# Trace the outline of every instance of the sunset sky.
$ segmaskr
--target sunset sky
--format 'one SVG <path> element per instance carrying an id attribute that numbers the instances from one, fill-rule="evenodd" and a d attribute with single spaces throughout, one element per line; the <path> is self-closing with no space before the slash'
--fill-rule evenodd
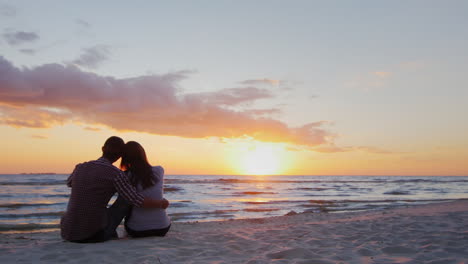
<path id="1" fill-rule="evenodd" d="M 167 174 L 280 174 L 303 175 L 468 175 L 468 1 L 222 1 L 120 1 L 0 0 L 0 173 L 45 172 L 69 173 L 77 163 L 98 158 L 103 142 L 112 135 L 140 142 L 146 150 L 152 164 L 164 166 Z"/>

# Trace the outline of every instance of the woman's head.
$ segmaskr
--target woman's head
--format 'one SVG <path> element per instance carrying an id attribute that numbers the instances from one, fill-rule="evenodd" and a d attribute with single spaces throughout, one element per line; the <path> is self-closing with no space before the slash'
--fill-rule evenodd
<path id="1" fill-rule="evenodd" d="M 131 172 L 132 176 L 131 180 L 134 185 L 141 184 L 144 189 L 153 186 L 155 183 L 155 179 L 154 179 L 151 166 L 148 161 L 144 148 L 137 142 L 133 141 L 128 141 L 125 145 L 120 166 L 122 170 Z"/>

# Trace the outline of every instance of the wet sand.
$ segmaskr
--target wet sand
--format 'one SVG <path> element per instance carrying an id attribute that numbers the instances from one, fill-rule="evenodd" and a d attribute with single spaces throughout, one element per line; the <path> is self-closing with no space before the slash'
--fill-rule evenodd
<path id="1" fill-rule="evenodd" d="M 217 222 L 173 223 L 171 230 L 165 238 L 156 237 L 136 239 L 128 238 L 119 230 L 123 237 L 119 239 L 97 244 L 78 244 L 62 241 L 58 231 L 36 233 L 0 234 L 0 263 L 166 263 L 302 263 L 320 264 L 331 263 L 405 263 L 457 264 L 468 263 L 468 200 L 461 200 L 456 202 L 424 205 L 383 211 L 335 213 L 307 213 L 276 217 L 256 219 L 233 220 Z"/>

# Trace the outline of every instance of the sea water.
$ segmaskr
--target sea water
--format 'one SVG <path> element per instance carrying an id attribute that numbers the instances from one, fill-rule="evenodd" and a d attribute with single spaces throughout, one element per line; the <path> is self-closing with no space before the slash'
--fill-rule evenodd
<path id="1" fill-rule="evenodd" d="M 468 177 L 440 176 L 282 176 L 237 176 L 215 175 L 167 175 L 165 182 L 165 196 L 171 203 L 167 210 L 173 222 L 226 220 L 231 219 L 267 217 L 284 215 L 292 211 L 296 212 L 327 213 L 366 210 L 381 210 L 410 205 L 442 202 L 468 198 Z M 28 232 L 58 229 L 61 216 L 66 209 L 70 190 L 65 184 L 68 174 L 13 174 L 11 175 L 0 175 L 0 232 Z"/>

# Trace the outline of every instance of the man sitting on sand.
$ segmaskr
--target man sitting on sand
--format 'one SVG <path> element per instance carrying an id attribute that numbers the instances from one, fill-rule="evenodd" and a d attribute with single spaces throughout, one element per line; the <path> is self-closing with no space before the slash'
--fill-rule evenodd
<path id="1" fill-rule="evenodd" d="M 167 208 L 169 204 L 166 199 L 156 200 L 146 198 L 136 192 L 135 187 L 131 185 L 127 177 L 116 167 L 111 165 L 121 157 L 124 146 L 124 142 L 121 138 L 113 136 L 107 139 L 102 149 L 103 155 L 97 160 L 78 164 L 68 179 L 67 184 L 71 189 L 71 193 L 66 213 L 61 220 L 61 235 L 63 239 L 73 242 L 86 243 L 101 242 L 117 237 L 116 229 L 122 220 L 129 212 L 130 208 L 130 204 L 137 207 L 150 208 Z M 120 196 L 111 207 L 107 208 L 109 201 L 117 191 Z"/>

